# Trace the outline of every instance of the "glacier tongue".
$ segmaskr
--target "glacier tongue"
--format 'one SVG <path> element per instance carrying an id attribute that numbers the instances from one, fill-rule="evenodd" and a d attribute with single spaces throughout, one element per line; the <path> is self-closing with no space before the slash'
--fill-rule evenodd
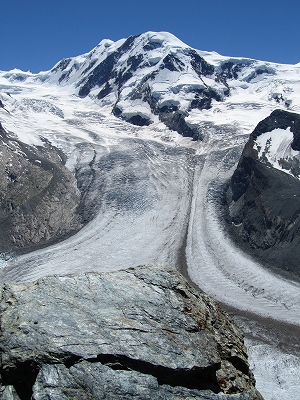
<path id="1" fill-rule="evenodd" d="M 108 153 L 100 154 L 93 165 L 95 179 L 90 184 L 87 201 L 92 205 L 98 202 L 99 210 L 96 217 L 76 235 L 61 243 L 44 250 L 30 253 L 12 261 L 13 269 L 5 274 L 5 278 L 16 281 L 34 279 L 48 274 L 69 273 L 87 271 L 113 270 L 143 264 L 171 264 L 179 267 L 179 261 L 184 244 L 188 221 L 193 179 L 193 150 L 166 146 L 153 142 L 133 139 L 120 141 L 118 146 L 111 146 Z"/>

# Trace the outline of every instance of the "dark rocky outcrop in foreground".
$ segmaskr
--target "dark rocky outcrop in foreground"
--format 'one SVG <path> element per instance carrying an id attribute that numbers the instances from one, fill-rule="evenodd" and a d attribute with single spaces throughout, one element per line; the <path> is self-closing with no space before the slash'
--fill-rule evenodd
<path id="1" fill-rule="evenodd" d="M 248 364 L 242 334 L 216 302 L 206 295 L 192 289 L 180 274 L 171 268 L 139 267 L 110 273 L 46 277 L 33 283 L 21 284 L 6 284 L 1 289 L 1 332 L 0 336 L 1 362 L 1 379 L 0 392 L 3 399 L 133 399 L 218 399 L 253 400 L 262 398 L 254 387 L 254 380 Z"/>
<path id="2" fill-rule="evenodd" d="M 45 140 L 43 146 L 30 146 L 23 143 L 11 134 L 8 134 L 0 125 L 0 168 L 1 172 L 0 183 L 0 252 L 25 252 L 58 241 L 75 232 L 82 227 L 81 217 L 78 212 L 78 208 L 81 198 L 75 178 L 67 169 L 64 164 L 66 159 L 63 153 Z"/>
<path id="3" fill-rule="evenodd" d="M 252 255 L 258 258 L 271 267 L 278 268 L 278 272 L 292 273 L 295 277 L 300 277 L 300 181 L 293 176 L 272 167 L 258 158 L 258 154 L 254 147 L 255 139 L 263 133 L 272 131 L 277 128 L 284 129 L 290 128 L 294 138 L 291 147 L 295 150 L 300 150 L 300 115 L 284 111 L 276 110 L 268 117 L 259 123 L 251 135 L 244 149 L 236 170 L 233 174 L 227 196 L 231 226 L 230 230 L 238 243 Z"/>

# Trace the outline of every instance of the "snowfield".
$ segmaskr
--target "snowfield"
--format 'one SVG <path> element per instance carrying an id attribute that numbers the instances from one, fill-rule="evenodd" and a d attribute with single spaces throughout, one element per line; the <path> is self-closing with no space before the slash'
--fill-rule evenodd
<path id="1" fill-rule="evenodd" d="M 275 129 L 271 132 L 267 132 L 261 135 L 256 139 L 254 148 L 258 151 L 258 155 L 259 159 L 263 159 L 265 163 L 267 163 L 273 167 L 279 170 L 293 175 L 288 168 L 283 168 L 283 161 L 297 160 L 299 162 L 300 158 L 299 151 L 292 150 L 291 144 L 293 140 L 293 134 L 288 127 L 286 130 L 280 129 Z"/>
<path id="2" fill-rule="evenodd" d="M 230 96 L 222 102 L 214 102 L 212 109 L 191 111 L 187 119 L 189 124 L 200 126 L 204 140 L 197 142 L 169 130 L 143 103 L 127 104 L 125 90 L 122 100 L 128 116 L 132 110 L 152 118 L 153 124 L 141 127 L 132 125 L 113 116 L 108 100 L 95 101 L 92 94 L 81 100 L 74 89 L 79 73 L 71 75 L 69 84 L 59 85 L 49 71 L 35 75 L 17 70 L 0 73 L 0 97 L 6 109 L 0 109 L 0 121 L 7 132 L 32 145 L 41 145 L 44 137 L 68 155 L 67 167 L 74 172 L 77 166 L 96 163 L 101 169 L 91 195 L 100 203 L 97 216 L 78 233 L 62 242 L 28 254 L 2 261 L 1 281 L 31 281 L 47 275 L 92 271 L 111 271 L 145 264 L 174 265 L 181 271 L 187 271 L 190 278 L 197 286 L 227 306 L 245 312 L 249 317 L 248 328 L 258 318 L 283 324 L 292 324 L 300 329 L 300 284 L 277 276 L 252 259 L 233 244 L 222 225 L 220 198 L 223 186 L 231 176 L 250 133 L 258 122 L 279 106 L 275 100 L 281 93 L 293 112 L 300 112 L 300 65 L 292 66 L 243 60 L 249 67 L 233 85 Z M 266 400 L 294 400 L 299 392 L 299 373 L 300 356 L 293 347 L 290 351 L 278 349 L 278 343 L 271 344 L 272 335 L 278 334 L 275 327 L 266 334 L 261 331 L 254 336 L 246 335 L 250 359 L 259 389 Z M 153 89 L 160 98 L 160 106 L 171 100 L 185 108 L 184 90 L 186 86 L 200 84 L 187 70 L 173 78 L 161 73 L 153 84 Z M 273 155 L 279 151 L 281 157 L 296 156 L 289 148 L 291 140 L 290 132 L 285 131 L 279 144 L 273 133 L 260 136 L 257 145 L 262 149 L 270 142 L 269 162 L 279 169 L 278 159 Z M 124 40 L 115 43 L 105 39 L 91 53 L 70 60 L 83 68 L 94 57 L 96 63 L 107 53 L 124 44 Z M 167 42 L 174 53 L 188 47 L 170 34 L 153 35 L 152 42 Z M 227 59 L 215 53 L 199 52 L 209 62 L 215 65 Z M 154 48 L 147 61 L 150 69 L 161 57 L 159 49 Z M 253 63 L 267 73 L 253 75 Z"/>

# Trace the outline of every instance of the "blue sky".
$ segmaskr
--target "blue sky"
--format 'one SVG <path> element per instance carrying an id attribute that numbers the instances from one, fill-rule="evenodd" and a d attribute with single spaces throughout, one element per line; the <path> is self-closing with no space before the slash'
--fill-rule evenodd
<path id="1" fill-rule="evenodd" d="M 189 45 L 200 50 L 216 51 L 222 55 L 247 57 L 282 63 L 300 63 L 300 26 L 299 22 L 300 0 L 254 0 L 248 1 L 238 0 L 153 0 L 149 1 L 137 0 L 124 1 L 78 0 L 47 0 L 0 0 L 1 19 L 0 30 L 1 57 L 0 70 L 8 70 L 14 68 L 36 72 L 49 69 L 58 61 L 65 57 L 75 56 L 89 51 L 105 38 L 115 40 L 148 31 L 169 31 Z"/>

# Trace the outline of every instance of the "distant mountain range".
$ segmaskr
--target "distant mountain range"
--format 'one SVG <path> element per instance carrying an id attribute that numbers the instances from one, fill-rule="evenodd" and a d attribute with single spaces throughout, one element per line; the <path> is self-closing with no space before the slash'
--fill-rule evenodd
<path id="1" fill-rule="evenodd" d="M 61 60 L 49 71 L 35 75 L 15 70 L 1 75 L 11 84 L 35 82 L 45 85 L 57 85 L 82 98 L 89 98 L 96 102 L 99 107 L 111 109 L 114 115 L 136 125 L 150 125 L 160 121 L 185 136 L 201 139 L 205 134 L 202 123 L 229 124 L 237 123 L 246 126 L 253 125 L 277 107 L 296 112 L 300 112 L 298 96 L 300 88 L 299 79 L 300 65 L 284 65 L 259 61 L 251 59 L 225 57 L 213 52 L 199 51 L 191 48 L 169 33 L 148 32 L 138 36 L 134 36 L 114 42 L 105 39 L 90 52 L 80 56 Z"/>

